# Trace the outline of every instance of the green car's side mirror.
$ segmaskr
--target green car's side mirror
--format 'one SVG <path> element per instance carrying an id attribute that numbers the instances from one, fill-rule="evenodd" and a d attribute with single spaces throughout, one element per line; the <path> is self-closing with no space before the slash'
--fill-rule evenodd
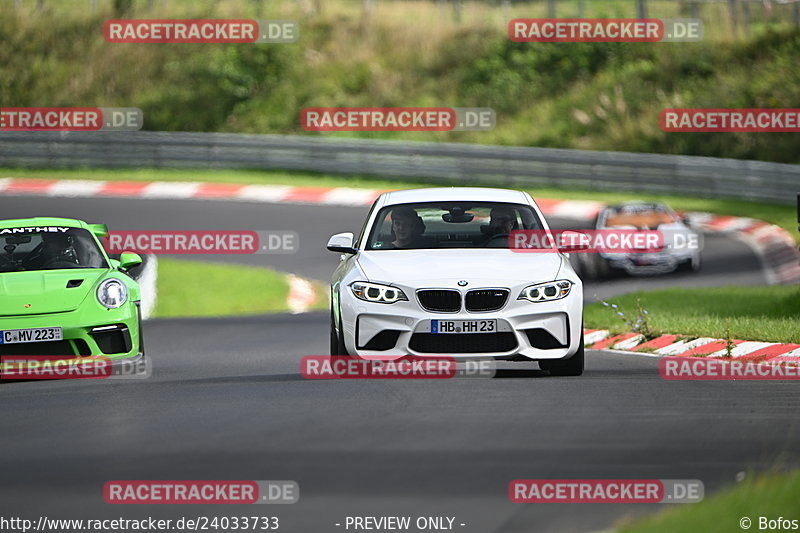
<path id="1" fill-rule="evenodd" d="M 119 266 L 124 269 L 127 269 L 138 265 L 142 263 L 142 259 L 140 255 L 132 252 L 123 252 L 120 256 L 119 262 Z"/>

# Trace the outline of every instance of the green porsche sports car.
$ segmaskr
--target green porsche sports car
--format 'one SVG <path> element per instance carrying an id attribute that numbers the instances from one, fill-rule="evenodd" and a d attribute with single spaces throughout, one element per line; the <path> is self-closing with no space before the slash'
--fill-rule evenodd
<path id="1" fill-rule="evenodd" d="M 133 253 L 122 253 L 118 261 L 108 257 L 99 239 L 106 236 L 108 231 L 105 225 L 61 218 L 31 218 L 0 221 L 0 356 L 52 355 L 57 356 L 104 356 L 111 360 L 139 360 L 143 357 L 139 284 L 125 271 L 142 262 L 141 257 Z"/>

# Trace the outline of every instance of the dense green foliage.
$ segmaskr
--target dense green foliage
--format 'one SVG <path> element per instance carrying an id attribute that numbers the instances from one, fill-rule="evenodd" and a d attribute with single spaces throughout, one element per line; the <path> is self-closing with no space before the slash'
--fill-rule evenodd
<path id="1" fill-rule="evenodd" d="M 493 107 L 497 112 L 497 127 L 493 132 L 395 133 L 361 135 L 486 143 L 689 154 L 795 162 L 800 161 L 796 133 L 663 133 L 658 126 L 659 112 L 666 107 L 800 107 L 800 32 L 786 26 L 762 28 L 739 40 L 713 39 L 698 43 L 591 43 L 559 44 L 511 42 L 502 25 L 478 21 L 460 25 L 409 20 L 330 9 L 320 14 L 292 13 L 301 23 L 301 38 L 297 44 L 243 45 L 109 44 L 102 38 L 102 23 L 113 16 L 112 9 L 79 10 L 33 13 L 13 10 L 11 1 L 0 9 L 0 101 L 3 106 L 61 105 L 66 106 L 133 106 L 144 110 L 146 129 L 159 130 L 301 133 L 299 113 L 306 106 L 424 106 Z M 229 16 L 213 3 L 197 2 L 190 16 Z"/>

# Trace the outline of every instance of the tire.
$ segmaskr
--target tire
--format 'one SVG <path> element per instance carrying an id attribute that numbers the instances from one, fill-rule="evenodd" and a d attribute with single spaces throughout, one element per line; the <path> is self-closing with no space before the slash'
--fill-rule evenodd
<path id="1" fill-rule="evenodd" d="M 552 376 L 578 376 L 583 375 L 585 359 L 585 354 L 583 328 L 582 326 L 579 347 L 575 354 L 567 360 L 545 361 L 539 361 L 540 369 L 549 371 Z"/>
<path id="2" fill-rule="evenodd" d="M 699 272 L 701 269 L 701 257 L 699 254 L 680 264 L 676 270 L 679 272 Z"/>
<path id="3" fill-rule="evenodd" d="M 333 309 L 331 309 L 330 332 L 330 356 L 347 356 L 349 355 L 347 351 L 343 340 L 340 334 L 337 334 L 336 329 L 334 326 L 334 316 Z M 339 322 L 339 332 L 343 331 L 341 320 Z"/>
<path id="4" fill-rule="evenodd" d="M 614 272 L 607 260 L 602 257 L 598 254 L 593 254 L 594 270 L 595 278 L 593 279 L 600 280 L 605 280 L 613 277 Z"/>
<path id="5" fill-rule="evenodd" d="M 587 254 L 575 254 L 575 261 L 573 265 L 581 279 L 590 280 L 594 280 L 598 277 L 593 259 Z"/>

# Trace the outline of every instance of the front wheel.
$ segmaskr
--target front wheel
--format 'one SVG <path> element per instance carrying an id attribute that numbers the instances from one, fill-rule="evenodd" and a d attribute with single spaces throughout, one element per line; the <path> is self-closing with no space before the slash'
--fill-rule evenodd
<path id="1" fill-rule="evenodd" d="M 331 310 L 330 331 L 330 356 L 347 356 L 349 355 L 346 349 L 342 336 L 343 331 L 341 321 L 339 321 L 339 334 L 336 330 L 333 310 Z"/>
<path id="2" fill-rule="evenodd" d="M 702 266 L 701 258 L 700 254 L 696 254 L 690 259 L 685 261 L 678 267 L 677 271 L 682 272 L 698 272 L 701 270 Z"/>
<path id="3" fill-rule="evenodd" d="M 581 328 L 581 333 L 579 347 L 575 354 L 567 360 L 543 361 L 539 361 L 540 369 L 549 371 L 552 376 L 579 376 L 583 374 L 585 363 L 585 354 L 583 328 Z"/>

